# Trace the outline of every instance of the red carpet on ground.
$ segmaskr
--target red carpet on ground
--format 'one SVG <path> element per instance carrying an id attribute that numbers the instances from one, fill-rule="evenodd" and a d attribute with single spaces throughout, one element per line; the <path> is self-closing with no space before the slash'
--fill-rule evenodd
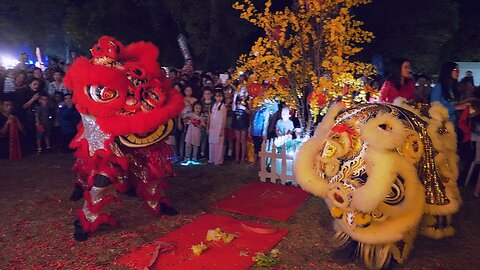
<path id="1" fill-rule="evenodd" d="M 251 216 L 268 218 L 279 221 L 286 221 L 290 216 L 294 214 L 297 208 L 308 198 L 309 194 L 301 189 L 300 188 L 285 186 L 280 184 L 276 184 L 259 182 L 254 182 L 243 187 L 239 190 L 228 196 L 211 206 L 212 208 L 230 211 L 236 213 L 243 214 Z"/>
<path id="2" fill-rule="evenodd" d="M 260 223 L 246 221 L 234 219 L 226 216 L 211 214 L 206 214 L 193 222 L 182 227 L 160 238 L 152 244 L 147 244 L 140 249 L 124 256 L 119 260 L 120 264 L 128 266 L 136 269 L 145 269 L 150 266 L 151 270 L 168 269 L 195 270 L 199 269 L 218 270 L 241 270 L 248 269 L 253 263 L 252 258 L 258 252 L 264 252 L 268 251 L 272 248 L 287 234 L 288 230 L 279 230 Z M 208 230 L 212 230 L 218 227 L 228 233 L 234 233 L 238 235 L 231 243 L 225 244 L 222 240 L 215 242 L 207 242 L 205 238 Z M 194 255 L 191 249 L 192 245 L 200 244 L 202 242 L 210 248 L 206 250 L 199 256 Z M 156 262 L 151 266 L 153 258 Z"/>

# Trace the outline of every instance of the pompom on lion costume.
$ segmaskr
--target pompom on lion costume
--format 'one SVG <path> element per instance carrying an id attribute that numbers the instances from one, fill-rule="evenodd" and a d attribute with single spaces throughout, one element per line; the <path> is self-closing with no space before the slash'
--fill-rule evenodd
<path id="1" fill-rule="evenodd" d="M 456 182 L 458 176 L 456 146 L 456 136 L 453 124 L 448 119 L 448 111 L 438 103 L 431 105 L 411 105 L 403 99 L 397 99 L 394 104 L 367 104 L 357 105 L 347 109 L 339 104 L 333 105 L 316 130 L 314 136 L 303 144 L 297 152 L 294 168 L 295 174 L 302 188 L 311 193 L 324 199 L 334 220 L 335 235 L 334 240 L 336 247 L 341 248 L 356 243 L 356 253 L 370 269 L 379 269 L 388 265 L 392 257 L 400 264 L 406 259 L 413 246 L 414 241 L 418 232 L 429 237 L 437 239 L 453 235 L 452 214 L 458 211 L 461 201 Z"/>
<path id="2" fill-rule="evenodd" d="M 77 240 L 84 240 L 103 223 L 115 225 L 117 221 L 111 216 L 110 209 L 112 204 L 120 199 L 115 194 L 135 189 L 137 195 L 144 199 L 146 207 L 154 213 L 176 214 L 165 194 L 167 186 L 165 178 L 172 174 L 170 164 L 171 152 L 163 140 L 173 128 L 173 120 L 182 110 L 184 105 L 182 95 L 171 87 L 171 83 L 161 72 L 157 59 L 160 53 L 153 43 L 139 42 L 126 46 L 112 37 L 102 36 L 91 50 L 92 58 L 88 59 L 84 57 L 79 58 L 72 64 L 65 77 L 65 85 L 73 91 L 73 100 L 82 117 L 78 133 L 69 146 L 75 149 L 74 155 L 77 159 L 73 169 L 78 175 L 76 182 L 77 187 L 81 187 L 85 201 L 83 208 L 77 211 L 76 231 L 74 235 Z"/>

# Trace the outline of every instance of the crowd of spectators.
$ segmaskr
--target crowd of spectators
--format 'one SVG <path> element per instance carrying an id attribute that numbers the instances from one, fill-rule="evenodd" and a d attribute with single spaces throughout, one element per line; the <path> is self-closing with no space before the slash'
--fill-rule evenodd
<path id="1" fill-rule="evenodd" d="M 162 69 L 172 82 L 173 87 L 184 95 L 185 108 L 175 121 L 175 129 L 167 139 L 167 143 L 174 154 L 174 161 L 186 165 L 197 162 L 207 162 L 221 165 L 228 158 L 237 163 L 256 162 L 262 141 L 273 137 L 298 134 L 299 123 L 293 111 L 281 103 L 254 109 L 247 91 L 247 74 L 234 76 L 233 69 L 223 72 L 203 71 L 194 71 L 191 65 L 186 65 L 183 69 L 167 68 Z M 20 144 L 22 153 L 46 153 L 54 151 L 68 151 L 68 144 L 76 133 L 76 125 L 80 120 L 80 116 L 72 101 L 72 92 L 63 85 L 63 77 L 69 65 L 57 62 L 43 71 L 39 68 L 20 65 L 13 69 L 0 69 L 0 82 L 0 145 L 1 157 L 6 158 L 19 155 L 14 151 Z M 480 133 L 478 117 L 480 89 L 475 86 L 472 72 L 467 70 L 459 81 L 460 71 L 456 63 L 448 62 L 443 65 L 438 75 L 412 74 L 410 60 L 402 58 L 394 63 L 384 80 L 365 78 L 365 82 L 373 88 L 379 91 L 379 101 L 392 103 L 396 97 L 403 97 L 411 101 L 424 104 L 437 101 L 448 108 L 451 121 L 457 126 L 461 158 L 466 165 L 471 159 L 474 149 L 469 140 L 471 133 Z M 466 111 L 469 117 L 461 117 Z M 19 139 L 15 140 L 16 133 Z"/>
<path id="2" fill-rule="evenodd" d="M 69 152 L 68 145 L 76 131 L 76 126 L 81 118 L 72 101 L 72 93 L 63 85 L 63 78 L 69 66 L 53 59 L 51 66 L 43 70 L 38 67 L 31 66 L 21 63 L 14 67 L 7 69 L 0 66 L 0 157 L 5 158 L 17 159 L 22 156 L 34 153 L 49 153 L 55 151 Z M 12 147 L 16 144 L 20 147 Z"/>
<path id="3" fill-rule="evenodd" d="M 467 70 L 461 78 L 461 71 L 458 64 L 454 62 L 447 62 L 442 65 L 440 70 L 436 76 L 436 80 L 433 80 L 431 76 L 423 74 L 413 75 L 410 68 L 411 62 L 404 58 L 400 58 L 394 64 L 380 90 L 380 102 L 392 103 L 398 97 L 402 97 L 415 103 L 430 104 L 428 103 L 438 102 L 448 109 L 449 120 L 454 124 L 457 136 L 457 150 L 460 160 L 459 164 L 460 178 L 461 181 L 465 180 L 469 167 L 475 156 L 477 140 L 471 137 L 480 135 L 480 87 L 476 87 L 472 71 Z M 480 180 L 475 189 L 474 195 L 480 197 Z"/>

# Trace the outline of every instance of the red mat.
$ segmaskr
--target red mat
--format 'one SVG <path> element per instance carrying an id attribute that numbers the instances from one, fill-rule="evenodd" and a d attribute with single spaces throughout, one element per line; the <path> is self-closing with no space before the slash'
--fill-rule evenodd
<path id="1" fill-rule="evenodd" d="M 247 185 L 232 194 L 227 196 L 211 206 L 212 208 L 230 211 L 251 216 L 268 218 L 279 221 L 286 221 L 290 216 L 294 214 L 297 208 L 308 198 L 309 194 L 301 189 L 300 188 L 285 186 L 280 184 L 276 184 L 259 182 L 255 182 Z"/>
<path id="2" fill-rule="evenodd" d="M 171 251 L 162 254 L 161 250 L 155 262 L 155 265 L 148 269 L 168 269 L 195 270 L 200 269 L 217 270 L 226 270 L 224 269 L 239 270 L 248 269 L 253 264 L 252 257 L 258 252 L 266 252 L 272 248 L 287 234 L 288 230 L 280 230 L 258 223 L 234 219 L 226 216 L 211 214 L 206 214 L 193 222 L 182 227 L 158 239 L 156 242 L 162 242 L 171 244 L 176 247 Z M 144 246 L 140 249 L 121 258 L 119 263 L 137 269 L 144 269 L 150 265 L 152 259 L 155 255 L 158 243 L 152 243 Z M 226 245 L 223 241 L 213 242 L 207 242 L 205 239 L 208 230 L 217 228 L 218 226 L 226 233 L 234 233 L 239 236 L 230 243 Z M 198 256 L 194 255 L 190 249 L 192 245 L 200 244 L 200 241 L 210 247 Z"/>

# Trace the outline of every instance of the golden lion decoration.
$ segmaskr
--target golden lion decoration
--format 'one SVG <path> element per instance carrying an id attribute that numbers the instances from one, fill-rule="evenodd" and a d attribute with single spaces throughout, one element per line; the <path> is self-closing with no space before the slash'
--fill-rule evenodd
<path id="1" fill-rule="evenodd" d="M 334 221 L 334 227 L 337 232 L 334 237 L 335 246 L 341 248 L 354 241 L 358 242 L 357 253 L 369 269 L 378 269 L 387 266 L 392 258 L 401 263 L 406 259 L 413 246 L 417 233 L 437 239 L 454 235 L 454 230 L 451 224 L 451 215 L 458 211 L 461 200 L 456 183 L 458 176 L 456 146 L 456 136 L 453 124 L 448 121 L 448 111 L 438 103 L 431 105 L 411 105 L 403 99 L 397 99 L 394 105 L 388 104 L 362 104 L 347 109 L 338 103 L 332 106 L 315 132 L 314 136 L 304 143 L 297 151 L 294 168 L 296 177 L 303 189 L 317 196 L 324 197 Z"/>

